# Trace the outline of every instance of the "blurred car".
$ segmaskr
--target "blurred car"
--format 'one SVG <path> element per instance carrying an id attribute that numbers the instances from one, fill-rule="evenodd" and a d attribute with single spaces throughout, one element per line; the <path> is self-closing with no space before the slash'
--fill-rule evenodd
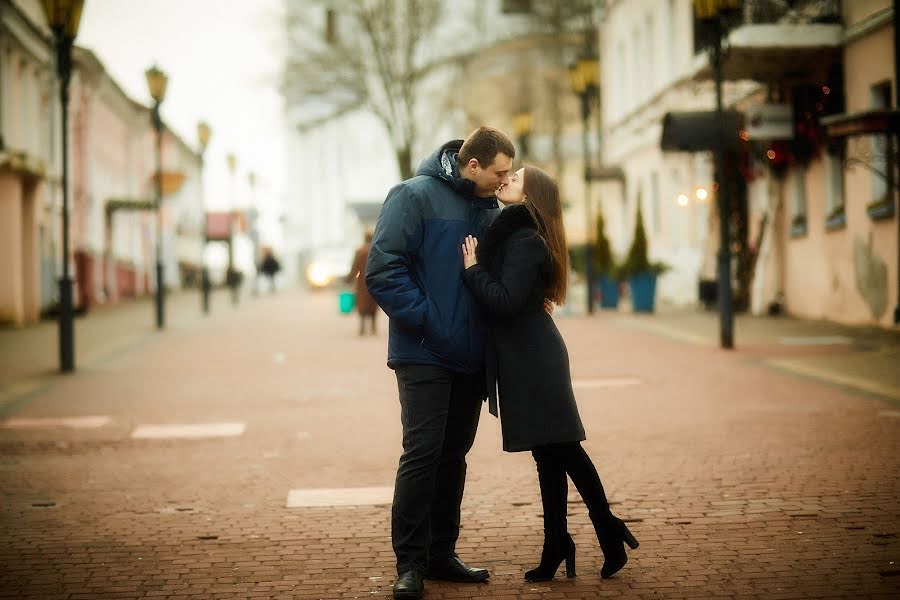
<path id="1" fill-rule="evenodd" d="M 311 254 L 304 270 L 307 283 L 312 289 L 324 289 L 343 282 L 344 278 L 349 274 L 354 256 L 354 249 L 342 247 L 331 247 L 314 250 Z"/>

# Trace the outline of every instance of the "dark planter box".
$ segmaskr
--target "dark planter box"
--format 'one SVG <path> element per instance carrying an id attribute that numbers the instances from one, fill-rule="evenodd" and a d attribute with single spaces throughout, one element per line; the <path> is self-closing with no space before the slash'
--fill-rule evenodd
<path id="1" fill-rule="evenodd" d="M 600 301 L 600 307 L 604 309 L 617 309 L 619 301 L 619 282 L 603 274 L 599 278 L 595 288 L 599 291 Z"/>
<path id="2" fill-rule="evenodd" d="M 655 301 L 656 275 L 652 273 L 638 273 L 630 278 L 629 282 L 631 291 L 633 310 L 636 312 L 653 312 Z"/>

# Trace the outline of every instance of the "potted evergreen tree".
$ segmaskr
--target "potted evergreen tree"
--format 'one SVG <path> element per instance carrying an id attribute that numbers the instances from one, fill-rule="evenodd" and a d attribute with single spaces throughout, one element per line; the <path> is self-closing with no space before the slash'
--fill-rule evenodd
<path id="1" fill-rule="evenodd" d="M 605 222 L 601 211 L 596 220 L 596 241 L 593 248 L 593 262 L 592 267 L 597 279 L 597 284 L 600 294 L 600 307 L 606 309 L 617 309 L 619 300 L 619 279 L 608 239 L 605 233 Z"/>
<path id="2" fill-rule="evenodd" d="M 669 267 L 663 263 L 651 263 L 648 258 L 647 241 L 641 208 L 639 202 L 636 218 L 635 230 L 631 246 L 621 269 L 622 278 L 628 280 L 631 293 L 633 309 L 636 312 L 653 312 L 655 304 L 656 277 L 666 271 Z"/>

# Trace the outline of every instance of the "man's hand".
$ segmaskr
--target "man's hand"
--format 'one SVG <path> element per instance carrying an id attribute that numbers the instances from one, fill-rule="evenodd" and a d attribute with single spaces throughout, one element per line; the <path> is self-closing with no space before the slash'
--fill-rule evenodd
<path id="1" fill-rule="evenodd" d="M 462 248 L 464 262 L 464 268 L 467 269 L 479 263 L 476 257 L 476 250 L 478 243 L 477 239 L 470 235 L 465 238 L 465 241 Z"/>
<path id="2" fill-rule="evenodd" d="M 552 301 L 546 298 L 544 300 L 544 307 L 547 314 L 551 316 L 553 315 L 554 307 L 554 305 Z"/>

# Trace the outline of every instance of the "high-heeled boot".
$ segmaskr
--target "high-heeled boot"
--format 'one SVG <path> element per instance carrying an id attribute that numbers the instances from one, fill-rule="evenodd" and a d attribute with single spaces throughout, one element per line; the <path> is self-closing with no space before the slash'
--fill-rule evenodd
<path id="1" fill-rule="evenodd" d="M 599 517 L 590 514 L 604 557 L 604 563 L 601 568 L 600 575 L 603 579 L 610 578 L 624 567 L 628 559 L 624 546 L 626 544 L 632 549 L 638 549 L 639 543 L 622 520 L 609 513 L 607 515 Z"/>
<path id="2" fill-rule="evenodd" d="M 602 579 L 609 578 L 624 567 L 628 560 L 623 544 L 627 544 L 631 549 L 636 549 L 639 543 L 621 520 L 612 514 L 601 480 L 590 458 L 581 446 L 577 444 L 570 447 L 565 454 L 565 468 L 579 492 L 587 508 L 605 559 L 600 574 Z"/>
<path id="3" fill-rule="evenodd" d="M 544 541 L 540 564 L 535 568 L 525 573 L 525 579 L 530 582 L 545 581 L 553 579 L 561 563 L 565 560 L 567 577 L 571 578 L 576 576 L 575 567 L 575 545 L 567 530 L 566 507 L 567 484 L 565 472 L 560 464 L 537 450 L 533 453 L 536 461 L 543 509 L 544 533 Z"/>

